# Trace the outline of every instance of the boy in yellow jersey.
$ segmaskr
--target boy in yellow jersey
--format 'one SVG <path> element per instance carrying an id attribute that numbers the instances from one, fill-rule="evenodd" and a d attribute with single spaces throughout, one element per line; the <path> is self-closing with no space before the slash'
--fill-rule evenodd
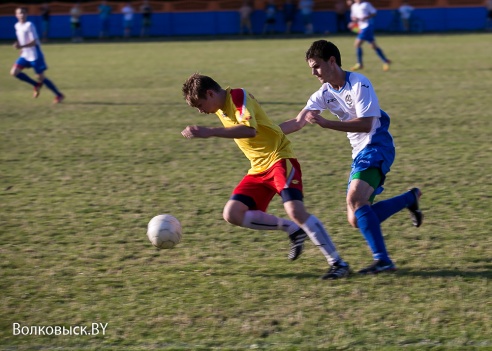
<path id="1" fill-rule="evenodd" d="M 321 278 L 326 279 L 338 279 L 349 275 L 349 265 L 342 260 L 323 225 L 315 216 L 308 213 L 303 205 L 302 178 L 301 168 L 294 155 L 289 141 L 278 125 L 272 122 L 254 97 L 243 89 L 223 89 L 218 83 L 208 76 L 192 74 L 183 85 L 182 90 L 185 99 L 190 106 L 198 109 L 200 113 L 216 113 L 224 127 L 187 126 L 181 133 L 186 138 L 202 138 L 217 137 L 233 139 L 251 163 L 251 167 L 247 174 L 235 188 L 223 211 L 223 216 L 226 221 L 237 226 L 259 230 L 281 230 L 289 234 L 291 246 L 288 258 L 295 261 L 302 252 L 304 241 L 307 235 L 324 255 L 331 267 Z M 268 206 L 275 194 L 279 194 L 283 200 L 284 207 L 291 220 L 277 217 L 266 212 Z"/>

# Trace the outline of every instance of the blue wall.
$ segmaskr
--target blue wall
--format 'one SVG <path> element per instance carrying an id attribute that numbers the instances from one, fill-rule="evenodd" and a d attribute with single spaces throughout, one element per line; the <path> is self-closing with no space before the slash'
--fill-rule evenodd
<path id="1" fill-rule="evenodd" d="M 156 36 L 211 35 L 230 35 L 237 34 L 239 30 L 239 19 L 237 11 L 226 11 L 224 12 L 194 12 L 172 13 L 154 13 L 152 21 L 151 35 Z M 423 25 L 423 30 L 435 32 L 461 30 L 479 30 L 484 28 L 486 20 L 486 9 L 481 7 L 463 8 L 416 9 L 414 13 Z M 330 11 L 318 11 L 313 14 L 313 22 L 316 33 L 337 32 L 335 13 Z M 70 19 L 69 15 L 52 15 L 49 33 L 49 38 L 71 38 Z M 394 10 L 380 10 L 376 18 L 376 27 L 378 31 L 397 31 L 394 18 Z M 82 28 L 84 37 L 97 37 L 99 33 L 99 19 L 97 14 L 82 16 Z M 13 16 L 0 16 L 0 39 L 15 39 L 14 25 L 17 19 Z M 111 18 L 111 36 L 123 36 L 123 22 L 121 14 L 114 14 Z M 257 35 L 263 31 L 264 11 L 255 11 L 252 17 L 253 29 Z M 302 17 L 298 15 L 293 26 L 293 32 L 303 33 Z M 141 15 L 136 15 L 133 31 L 133 35 L 139 35 L 141 24 Z M 279 14 L 276 30 L 284 33 L 283 17 Z M 30 16 L 29 20 L 36 24 L 39 34 L 41 22 L 39 16 Z"/>

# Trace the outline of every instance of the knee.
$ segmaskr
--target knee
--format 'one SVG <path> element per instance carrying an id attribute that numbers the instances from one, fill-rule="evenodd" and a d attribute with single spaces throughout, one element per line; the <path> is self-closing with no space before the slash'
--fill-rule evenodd
<path id="1" fill-rule="evenodd" d="M 358 228 L 357 218 L 353 212 L 349 210 L 347 213 L 347 219 L 349 224 L 354 228 Z"/>
<path id="2" fill-rule="evenodd" d="M 297 223 L 299 225 L 300 225 L 306 222 L 310 215 L 306 210 L 301 201 L 291 201 L 286 203 L 285 202 L 284 207 L 286 212 L 290 219 Z"/>
<path id="3" fill-rule="evenodd" d="M 13 68 L 10 71 L 10 75 L 14 77 L 17 76 L 20 71 L 15 67 L 11 67 Z"/>
<path id="4" fill-rule="evenodd" d="M 238 226 L 242 226 L 244 217 L 244 212 L 241 211 L 231 204 L 227 203 L 224 208 L 222 213 L 223 217 L 224 220 L 229 223 Z"/>
<path id="5" fill-rule="evenodd" d="M 349 198 L 347 200 L 347 218 L 348 222 L 352 227 L 357 228 L 358 228 L 357 217 L 356 219 L 355 212 L 356 207 L 357 209 L 357 204 Z"/>
<path id="6" fill-rule="evenodd" d="M 229 223 L 233 224 L 237 224 L 235 222 L 234 214 L 227 206 L 225 207 L 224 207 L 222 215 L 224 220 Z"/>

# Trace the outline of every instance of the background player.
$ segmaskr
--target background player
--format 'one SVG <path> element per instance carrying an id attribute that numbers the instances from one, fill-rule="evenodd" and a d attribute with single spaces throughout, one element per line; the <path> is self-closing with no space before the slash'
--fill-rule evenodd
<path id="1" fill-rule="evenodd" d="M 233 139 L 251 163 L 251 169 L 234 190 L 223 211 L 223 216 L 226 221 L 237 226 L 259 230 L 282 230 L 288 233 L 291 241 L 291 248 L 288 259 L 294 260 L 301 254 L 306 233 L 324 255 L 331 267 L 321 279 L 337 279 L 349 275 L 349 266 L 340 257 L 328 234 L 319 220 L 305 210 L 303 201 L 301 168 L 294 155 L 289 141 L 277 125 L 271 121 L 255 98 L 243 89 L 224 89 L 210 77 L 193 73 L 184 84 L 182 90 L 185 98 L 189 105 L 198 109 L 200 113 L 216 113 L 224 127 L 187 126 L 181 133 L 185 138 L 202 138 L 217 137 Z M 267 207 L 276 193 L 283 198 L 284 208 L 292 221 L 266 213 Z"/>
<path id="2" fill-rule="evenodd" d="M 32 85 L 34 88 L 33 98 L 37 98 L 44 83 L 55 95 L 54 104 L 63 102 L 64 96 L 57 88 L 52 81 L 47 78 L 43 73 L 47 68 L 41 48 L 39 39 L 35 27 L 32 22 L 27 21 L 27 9 L 22 7 L 17 7 L 15 13 L 18 21 L 15 25 L 17 40 L 14 44 L 14 48 L 21 50 L 20 56 L 15 63 L 11 70 L 11 75 L 22 81 Z M 26 74 L 21 71 L 25 68 L 33 68 L 35 72 L 38 81 L 35 81 Z"/>
<path id="3" fill-rule="evenodd" d="M 390 68 L 391 61 L 387 59 L 382 50 L 376 43 L 374 32 L 375 30 L 372 18 L 376 16 L 377 11 L 369 2 L 362 0 L 348 0 L 349 5 L 352 2 L 350 9 L 351 13 L 350 12 L 351 21 L 357 23 L 360 30 L 354 43 L 356 50 L 357 63 L 352 68 L 352 70 L 359 70 L 363 69 L 363 54 L 362 45 L 364 41 L 368 41 L 378 56 L 383 62 L 383 70 L 387 72 Z"/>
<path id="4" fill-rule="evenodd" d="M 342 70 L 341 56 L 337 47 L 332 43 L 325 40 L 314 41 L 306 53 L 305 58 L 314 75 L 322 84 L 321 88 L 311 96 L 303 110 L 298 114 L 297 118 L 284 122 L 280 126 L 284 133 L 288 134 L 299 130 L 308 123 L 317 124 L 324 128 L 346 132 L 352 148 L 353 163 L 349 178 L 346 202 L 348 221 L 352 226 L 360 230 L 372 251 L 374 262 L 366 268 L 359 270 L 360 274 L 374 274 L 385 271 L 394 271 L 396 268 L 387 252 L 380 225 L 386 219 L 405 208 L 409 208 L 413 224 L 417 227 L 421 225 L 423 218 L 418 201 L 421 194 L 419 189 L 415 188 L 398 196 L 373 204 L 375 196 L 383 191 L 382 187 L 395 157 L 395 149 L 392 137 L 388 130 L 390 122 L 389 116 L 380 109 L 378 99 L 370 81 L 361 74 Z M 338 117 L 339 121 L 327 120 L 320 115 L 326 109 Z"/>

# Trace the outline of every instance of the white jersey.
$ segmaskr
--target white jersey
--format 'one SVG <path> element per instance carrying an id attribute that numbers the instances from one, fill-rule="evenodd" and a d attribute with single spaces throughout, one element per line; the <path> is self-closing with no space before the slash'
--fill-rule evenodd
<path id="1" fill-rule="evenodd" d="M 125 6 L 122 10 L 122 11 L 124 18 L 125 21 L 132 21 L 133 19 L 134 10 L 133 9 L 131 6 Z"/>
<path id="2" fill-rule="evenodd" d="M 357 118 L 374 117 L 371 131 L 367 133 L 363 132 L 352 132 L 346 133 L 352 147 L 352 158 L 355 158 L 359 152 L 365 148 L 368 144 L 383 146 L 394 147 L 393 140 L 391 135 L 388 130 L 389 126 L 389 116 L 383 111 L 380 108 L 377 96 L 370 80 L 360 73 L 346 72 L 346 81 L 344 85 L 340 90 L 336 90 L 328 83 L 324 83 L 318 91 L 311 95 L 304 109 L 322 111 L 328 110 L 337 117 L 341 121 L 349 121 Z"/>
<path id="3" fill-rule="evenodd" d="M 39 56 L 40 44 L 36 29 L 32 22 L 27 21 L 23 23 L 17 22 L 15 25 L 16 34 L 18 43 L 22 46 L 36 40 L 36 46 L 24 48 L 21 49 L 21 56 L 28 61 L 35 61 Z"/>
<path id="4" fill-rule="evenodd" d="M 399 12 L 402 19 L 409 19 L 411 16 L 414 9 L 412 6 L 408 5 L 403 5 L 399 7 Z"/>
<path id="5" fill-rule="evenodd" d="M 364 1 L 365 2 L 357 3 L 353 3 L 351 6 L 351 12 L 350 16 L 359 19 L 358 24 L 360 29 L 364 29 L 368 27 L 372 23 L 372 19 L 368 19 L 362 20 L 366 17 L 377 13 L 377 10 L 373 7 L 371 3 Z"/>

